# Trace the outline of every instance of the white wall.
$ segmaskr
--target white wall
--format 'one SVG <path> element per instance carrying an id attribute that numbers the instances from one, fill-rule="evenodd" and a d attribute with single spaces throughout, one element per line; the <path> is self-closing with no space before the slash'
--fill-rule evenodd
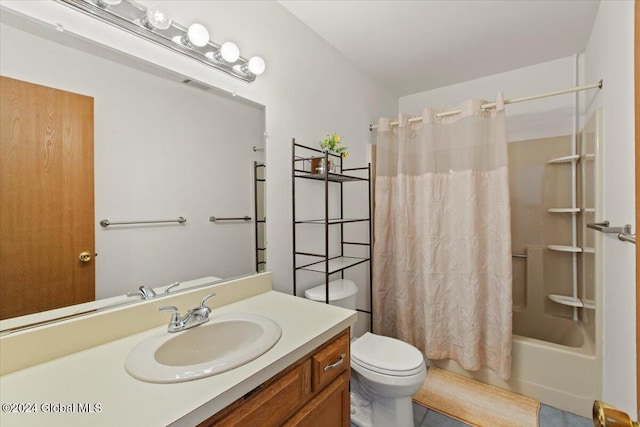
<path id="1" fill-rule="evenodd" d="M 262 145 L 264 129 L 264 110 L 260 107 L 184 85 L 178 77 L 162 78 L 33 35 L 3 24 L 0 28 L 0 73 L 5 76 L 94 97 L 95 210 L 96 264 L 96 299 L 125 294 L 144 284 L 154 287 L 209 276 L 228 278 L 254 272 L 254 248 L 253 223 L 210 223 L 209 216 L 253 216 L 253 199 L 252 160 L 259 160 L 264 154 L 252 151 L 253 145 Z M 187 218 L 185 225 L 174 224 L 100 227 L 99 220 L 122 221 L 170 219 L 179 216 Z M 49 39 L 59 34 L 52 30 Z"/>
<path id="2" fill-rule="evenodd" d="M 238 44 L 243 56 L 261 55 L 267 63 L 267 71 L 251 84 L 245 83 L 163 48 L 152 44 L 51 1 L 1 1 L 2 5 L 53 25 L 60 22 L 66 30 L 143 59 L 262 104 L 266 106 L 267 219 L 268 267 L 273 273 L 275 289 L 290 293 L 292 282 L 291 181 L 290 158 L 292 137 L 305 144 L 314 145 L 328 132 L 338 132 L 351 149 L 346 165 L 359 166 L 366 162 L 366 145 L 369 141 L 368 124 L 376 121 L 378 117 L 397 114 L 397 96 L 354 67 L 348 60 L 277 3 L 271 2 L 218 1 L 214 2 L 188 1 L 163 1 L 177 22 L 188 25 L 193 22 L 201 22 L 210 29 L 212 39 L 217 41 L 232 40 Z M 360 203 L 366 203 L 366 194 L 359 194 Z"/>
<path id="3" fill-rule="evenodd" d="M 634 215 L 634 82 L 633 78 L 634 62 L 634 1 L 601 1 L 594 25 L 585 53 L 587 81 L 604 79 L 604 90 L 592 94 L 586 98 L 587 117 L 597 108 L 603 108 L 604 124 L 604 218 L 614 225 L 632 224 L 635 234 Z M 614 235 L 604 236 L 604 269 L 603 302 L 604 306 L 603 383 L 603 400 L 632 415 L 636 415 L 635 280 L 635 249 L 633 245 L 618 241 Z"/>
<path id="4" fill-rule="evenodd" d="M 438 108 L 451 108 L 468 99 L 483 99 L 493 103 L 498 92 L 503 92 L 504 99 L 515 98 L 562 89 L 574 86 L 573 72 L 574 62 L 573 57 L 568 57 L 510 71 L 402 97 L 399 101 L 400 112 L 418 116 L 425 107 Z M 507 107 L 507 136 L 509 141 L 516 141 L 572 134 L 573 118 L 573 95 L 568 94 L 522 103 L 512 104 Z"/>

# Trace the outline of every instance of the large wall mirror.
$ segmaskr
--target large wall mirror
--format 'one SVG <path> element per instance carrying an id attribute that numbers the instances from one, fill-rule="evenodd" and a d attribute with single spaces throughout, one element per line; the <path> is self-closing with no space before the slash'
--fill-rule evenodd
<path id="1" fill-rule="evenodd" d="M 45 311 L 63 316 L 108 305 L 89 302 L 128 303 L 144 297 L 136 292 L 142 284 L 162 295 L 170 284 L 181 283 L 169 292 L 248 274 L 264 269 L 264 203 L 254 206 L 264 194 L 262 184 L 256 195 L 255 163 L 264 164 L 265 113 L 263 107 L 122 54 L 2 9 L 0 28 L 0 68 L 2 95 L 2 128 L 0 202 L 0 317 L 3 329 L 14 327 L 16 318 L 39 321 L 38 313 Z M 181 218 L 186 222 L 156 222 Z M 116 224 L 136 221 L 150 222 L 143 224 Z M 64 311 L 65 306 L 81 307 Z M 265 178 L 263 169 L 257 179 Z M 111 223 L 102 227 L 101 220 Z"/>

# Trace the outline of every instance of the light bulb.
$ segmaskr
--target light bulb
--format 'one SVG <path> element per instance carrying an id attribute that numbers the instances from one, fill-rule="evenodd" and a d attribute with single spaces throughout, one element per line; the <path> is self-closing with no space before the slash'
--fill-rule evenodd
<path id="1" fill-rule="evenodd" d="M 154 5 L 148 7 L 144 23 L 151 27 L 156 29 L 163 30 L 168 29 L 171 25 L 172 20 L 167 10 L 161 7 Z"/>
<path id="2" fill-rule="evenodd" d="M 193 45 L 198 47 L 202 47 L 207 45 L 209 41 L 209 33 L 207 29 L 202 25 L 197 23 L 193 23 L 188 29 L 187 34 L 187 39 L 189 43 Z"/>
<path id="3" fill-rule="evenodd" d="M 219 52 L 223 60 L 229 63 L 232 63 L 238 60 L 240 54 L 238 46 L 232 42 L 226 42 L 222 44 Z"/>
<path id="4" fill-rule="evenodd" d="M 265 64 L 264 60 L 260 57 L 256 56 L 249 58 L 248 65 L 248 70 L 255 75 L 259 75 L 263 73 L 265 70 Z"/>

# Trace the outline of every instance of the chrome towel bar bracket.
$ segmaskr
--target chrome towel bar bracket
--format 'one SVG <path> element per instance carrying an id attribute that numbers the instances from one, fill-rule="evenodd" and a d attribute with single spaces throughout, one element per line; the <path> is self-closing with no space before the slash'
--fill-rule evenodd
<path id="1" fill-rule="evenodd" d="M 603 222 L 587 224 L 587 227 L 604 233 L 611 234 L 616 234 L 619 240 L 635 244 L 636 242 L 635 238 L 635 234 L 631 234 L 631 225 L 627 224 L 621 227 L 611 227 L 609 221 L 603 221 Z"/>

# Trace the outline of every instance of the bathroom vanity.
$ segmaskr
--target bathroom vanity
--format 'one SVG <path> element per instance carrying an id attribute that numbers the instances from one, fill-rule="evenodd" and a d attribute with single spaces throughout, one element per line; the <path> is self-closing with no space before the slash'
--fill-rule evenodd
<path id="1" fill-rule="evenodd" d="M 149 425 L 193 426 L 230 425 L 349 425 L 349 329 L 358 316 L 355 312 L 272 291 L 269 273 L 227 282 L 140 304 L 7 335 L 0 338 L 0 364 L 3 374 L 0 378 L 0 398 L 3 404 L 15 405 L 0 413 L 0 426 L 54 425 L 76 426 Z M 198 380 L 166 384 L 143 382 L 126 373 L 124 362 L 128 353 L 138 344 L 147 338 L 167 332 L 168 314 L 158 312 L 158 306 L 175 305 L 183 310 L 196 306 L 202 297 L 214 291 L 218 296 L 211 302 L 212 318 L 232 313 L 250 313 L 270 318 L 282 328 L 281 339 L 262 356 L 232 370 Z M 49 360 L 30 359 L 32 353 L 48 354 Z M 143 330 L 125 330 L 137 326 L 137 322 L 145 326 Z M 122 336 L 113 340 L 113 332 L 119 332 Z M 93 343 L 89 347 L 81 348 L 86 341 Z"/>
<path id="2" fill-rule="evenodd" d="M 245 426 L 249 425 L 264 426 L 348 426 L 350 422 L 349 408 L 350 404 L 349 391 L 350 370 L 349 365 L 349 330 L 347 329 L 331 340 L 295 363 L 272 379 L 257 387 L 217 414 L 200 424 L 199 427 L 206 427 L 218 425 L 231 426 Z"/>

